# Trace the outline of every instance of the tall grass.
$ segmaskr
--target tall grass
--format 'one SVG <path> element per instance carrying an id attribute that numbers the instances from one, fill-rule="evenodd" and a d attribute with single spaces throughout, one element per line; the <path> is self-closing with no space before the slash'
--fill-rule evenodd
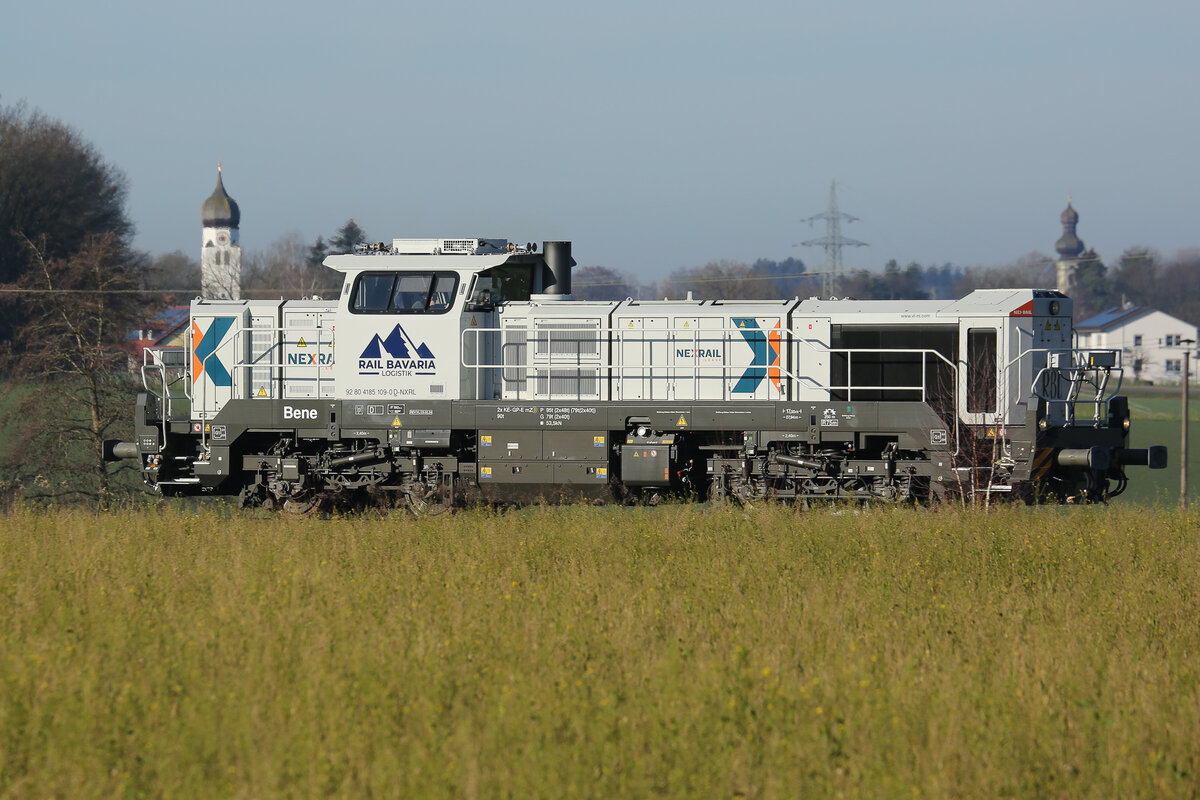
<path id="1" fill-rule="evenodd" d="M 1200 783 L 1200 554 L 1196 517 L 1105 509 L 1012 509 L 986 515 L 957 511 L 807 512 L 760 510 L 535 508 L 499 516 L 475 511 L 436 521 L 390 516 L 330 520 L 254 519 L 164 508 L 104 515 L 20 511 L 0 521 L 0 797 L 647 797 L 897 797 L 1196 797 Z"/>

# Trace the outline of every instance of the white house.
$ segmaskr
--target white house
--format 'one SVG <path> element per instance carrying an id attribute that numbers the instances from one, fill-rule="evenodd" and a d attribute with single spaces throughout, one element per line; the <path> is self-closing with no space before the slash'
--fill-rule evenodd
<path id="1" fill-rule="evenodd" d="M 1189 346 L 1194 357 L 1200 337 L 1197 327 L 1163 312 L 1126 303 L 1106 310 L 1075 325 L 1080 348 L 1121 349 L 1126 376 L 1159 384 L 1180 383 L 1182 379 L 1183 355 Z M 1192 381 L 1196 381 L 1197 363 L 1193 357 L 1190 372 Z M 1193 341 L 1190 345 L 1183 343 L 1189 339 Z"/>

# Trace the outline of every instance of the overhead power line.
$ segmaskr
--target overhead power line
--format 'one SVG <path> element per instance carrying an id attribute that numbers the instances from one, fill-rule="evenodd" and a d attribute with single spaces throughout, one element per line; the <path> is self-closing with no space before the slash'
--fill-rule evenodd
<path id="1" fill-rule="evenodd" d="M 49 289 L 27 288 L 6 288 L 0 288 L 0 293 L 5 294 L 179 294 L 192 292 L 199 296 L 199 290 L 195 289 Z"/>
<path id="2" fill-rule="evenodd" d="M 822 278 L 825 292 L 825 280 L 836 275 L 845 276 L 846 270 L 843 264 L 840 272 L 824 269 L 782 274 L 751 274 L 720 277 L 690 278 L 664 278 L 655 282 L 639 283 L 619 279 L 608 281 L 573 281 L 574 285 L 582 287 L 613 286 L 625 285 L 638 286 L 691 283 L 717 283 L 735 280 L 740 282 L 808 278 Z M 96 294 L 189 295 L 200 298 L 200 290 L 196 288 L 114 289 L 55 289 L 0 287 L 0 294 Z M 978 269 L 993 270 L 1015 268 L 1028 268 L 1054 265 L 1055 259 L 1047 257 L 1038 260 L 986 266 L 947 264 L 961 270 Z M 266 287 L 246 290 L 253 294 L 265 294 L 278 295 L 294 293 L 295 289 Z M 793 246 L 822 246 L 825 236 L 821 239 L 800 243 Z M 918 265 L 940 269 L 943 265 Z M 1106 260 L 1103 255 L 1097 253 L 1096 258 L 1101 261 Z M 856 241 L 843 238 L 843 245 Z M 842 215 L 855 221 L 859 218 L 848 215 Z M 809 219 L 825 218 L 824 214 Z M 860 242 L 855 246 L 870 246 Z M 872 272 L 863 269 L 855 271 Z"/>

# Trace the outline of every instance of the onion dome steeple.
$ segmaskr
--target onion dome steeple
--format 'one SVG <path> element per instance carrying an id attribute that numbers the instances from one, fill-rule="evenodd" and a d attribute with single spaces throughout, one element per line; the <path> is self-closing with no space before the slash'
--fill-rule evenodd
<path id="1" fill-rule="evenodd" d="M 204 202 L 202 206 L 202 224 L 206 227 L 218 228 L 222 227 L 235 229 L 239 227 L 240 219 L 240 211 L 238 205 L 226 192 L 223 184 L 220 164 L 218 164 L 218 180 L 214 191 Z"/>
<path id="2" fill-rule="evenodd" d="M 1063 227 L 1063 235 L 1057 242 L 1055 248 L 1060 257 L 1064 259 L 1076 258 L 1085 250 L 1085 244 L 1077 237 L 1076 228 L 1079 218 L 1079 214 L 1073 208 L 1069 197 L 1067 208 L 1061 213 L 1061 220 Z"/>

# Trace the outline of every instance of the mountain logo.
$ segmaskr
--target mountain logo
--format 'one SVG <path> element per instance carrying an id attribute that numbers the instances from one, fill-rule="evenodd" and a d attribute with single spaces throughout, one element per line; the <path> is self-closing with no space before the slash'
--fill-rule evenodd
<path id="1" fill-rule="evenodd" d="M 436 374 L 435 355 L 425 342 L 417 344 L 398 323 L 385 337 L 378 334 L 374 335 L 362 352 L 358 361 L 359 375 L 374 375 L 392 377 L 404 377 Z"/>

